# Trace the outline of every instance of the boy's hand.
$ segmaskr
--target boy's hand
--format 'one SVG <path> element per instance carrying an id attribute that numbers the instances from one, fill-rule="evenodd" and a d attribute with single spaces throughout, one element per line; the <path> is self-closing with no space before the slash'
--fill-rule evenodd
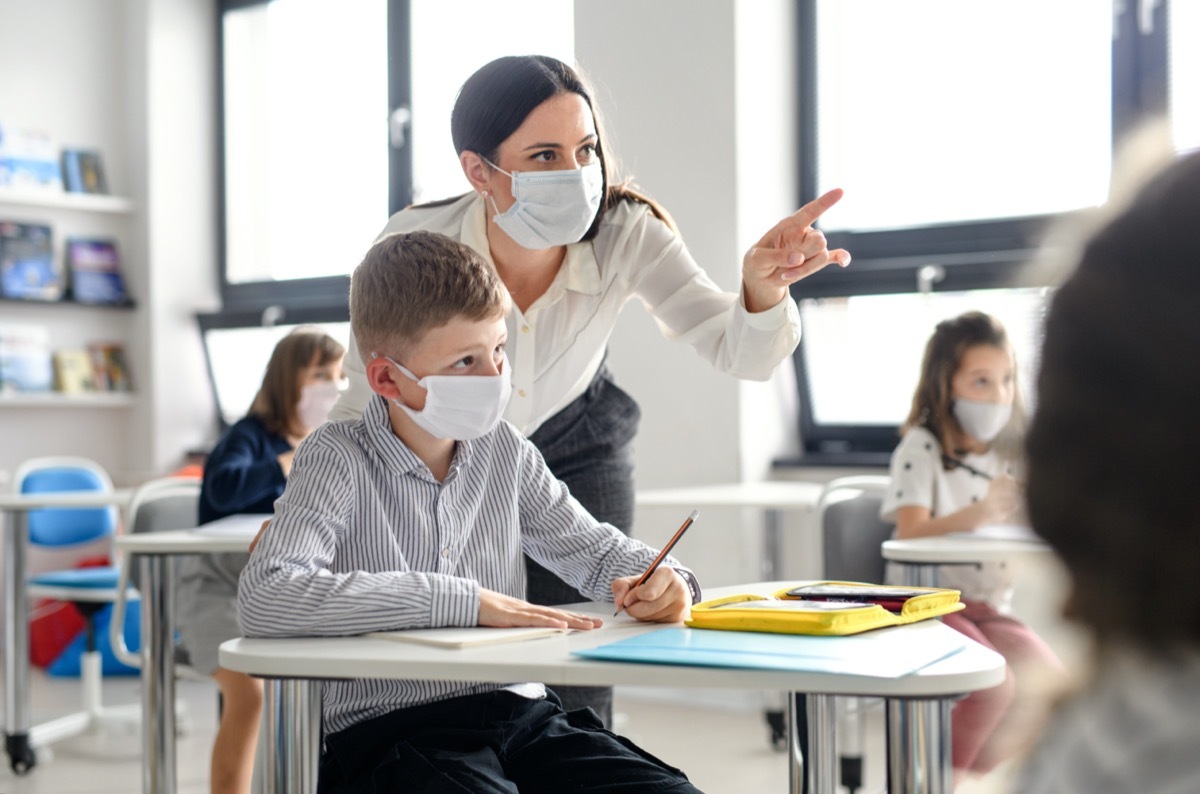
<path id="1" fill-rule="evenodd" d="M 631 589 L 640 576 L 632 576 L 615 579 L 612 583 L 614 603 L 625 608 L 630 615 L 643 622 L 677 623 L 683 620 L 691 603 L 691 593 L 682 576 L 673 569 L 665 566 L 660 566 L 645 583 L 635 589 Z"/>
<path id="2" fill-rule="evenodd" d="M 600 618 L 567 611 L 551 607 L 536 605 L 487 589 L 481 589 L 478 625 L 494 627 L 549 627 L 580 630 L 589 630 L 600 627 L 603 622 Z"/>

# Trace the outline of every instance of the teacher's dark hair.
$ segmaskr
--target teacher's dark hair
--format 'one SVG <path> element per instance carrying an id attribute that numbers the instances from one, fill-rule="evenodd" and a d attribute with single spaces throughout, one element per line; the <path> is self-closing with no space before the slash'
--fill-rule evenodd
<path id="1" fill-rule="evenodd" d="M 1065 612 L 1094 631 L 1100 649 L 1114 642 L 1132 641 L 1164 651 L 1200 643 L 1200 588 L 1196 585 L 1200 545 L 1200 501 L 1195 493 L 1200 479 L 1200 365 L 1200 315 L 1196 305 L 1200 282 L 1200 153 L 1178 160 L 1154 177 L 1127 207 L 1086 242 L 1077 269 L 1053 298 L 1047 321 L 1038 388 L 1038 405 L 1027 440 L 1029 513 L 1034 529 L 1056 549 L 1072 576 L 1072 590 Z"/>
<path id="2" fill-rule="evenodd" d="M 605 197 L 592 224 L 581 239 L 588 240 L 595 238 L 605 212 L 624 199 L 647 205 L 657 217 L 675 230 L 674 222 L 664 208 L 626 183 L 613 184 L 610 162 L 605 152 L 601 116 L 593 102 L 592 91 L 578 72 L 570 66 L 552 57 L 539 55 L 501 57 L 481 67 L 463 84 L 451 113 L 451 134 L 456 153 L 472 151 L 495 163 L 500 145 L 522 124 L 532 111 L 547 100 L 564 92 L 576 93 L 584 99 L 592 113 L 597 135 L 596 151 L 602 167 Z"/>

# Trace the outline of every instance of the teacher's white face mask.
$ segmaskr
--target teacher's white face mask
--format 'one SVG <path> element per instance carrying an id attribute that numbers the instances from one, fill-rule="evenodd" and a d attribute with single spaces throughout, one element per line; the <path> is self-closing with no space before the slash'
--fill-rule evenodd
<path id="1" fill-rule="evenodd" d="M 424 408 L 418 411 L 408 407 L 399 398 L 392 401 L 402 410 L 410 416 L 417 425 L 436 438 L 463 440 L 478 438 L 488 433 L 498 424 L 511 395 L 511 383 L 506 356 L 501 361 L 499 374 L 492 376 L 438 376 L 430 375 L 419 379 L 409 370 L 389 357 L 382 357 L 395 366 L 406 376 L 427 391 Z"/>
<path id="2" fill-rule="evenodd" d="M 973 438 L 984 443 L 990 443 L 1008 423 L 1012 414 L 1012 404 L 959 399 L 955 399 L 952 408 L 954 416 L 964 431 Z"/>
<path id="3" fill-rule="evenodd" d="M 511 189 L 515 202 L 506 212 L 500 213 L 494 199 L 489 196 L 495 211 L 494 222 L 521 247 L 533 250 L 539 250 L 578 242 L 594 221 L 602 198 L 603 176 L 601 164 L 594 163 L 575 169 L 527 172 L 507 172 L 485 159 L 486 163 L 511 177 Z"/>

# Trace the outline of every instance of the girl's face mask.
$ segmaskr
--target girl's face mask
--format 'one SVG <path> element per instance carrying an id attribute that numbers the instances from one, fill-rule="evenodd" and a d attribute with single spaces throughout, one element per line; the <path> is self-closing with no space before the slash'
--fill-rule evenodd
<path id="1" fill-rule="evenodd" d="M 990 443 L 1008 423 L 1012 415 L 1012 404 L 960 399 L 954 399 L 952 407 L 953 415 L 965 432 L 973 438 L 984 443 Z"/>
<path id="2" fill-rule="evenodd" d="M 328 420 L 329 415 L 340 394 L 338 384 L 333 381 L 319 381 L 306 384 L 301 388 L 301 395 L 296 407 L 296 415 L 298 420 L 307 431 L 312 431 Z"/>
<path id="3" fill-rule="evenodd" d="M 515 242 L 525 249 L 540 250 L 578 242 L 594 221 L 602 198 L 603 174 L 601 165 L 597 162 L 575 169 L 526 172 L 507 172 L 485 159 L 485 163 L 511 177 L 511 189 L 515 202 L 506 212 L 500 213 L 494 199 L 489 196 L 495 213 L 492 220 Z"/>
<path id="4" fill-rule="evenodd" d="M 467 440 L 484 436 L 497 425 L 511 396 L 511 383 L 506 357 L 501 360 L 499 374 L 492 376 L 453 375 L 416 377 L 412 372 L 388 356 L 382 357 L 427 391 L 424 408 L 419 411 L 409 408 L 399 399 L 393 399 L 394 404 L 410 416 L 417 425 L 436 438 Z"/>

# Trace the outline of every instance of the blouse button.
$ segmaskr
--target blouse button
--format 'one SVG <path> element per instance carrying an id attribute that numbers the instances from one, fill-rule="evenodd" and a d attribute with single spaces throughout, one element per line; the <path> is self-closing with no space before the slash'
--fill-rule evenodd
<path id="1" fill-rule="evenodd" d="M 527 333 L 531 330 L 529 324 L 524 324 L 521 329 L 522 333 Z"/>
<path id="2" fill-rule="evenodd" d="M 521 397 L 525 397 L 528 395 L 527 394 L 526 390 L 522 389 L 518 391 L 519 396 Z"/>
<path id="3" fill-rule="evenodd" d="M 441 554 L 443 558 L 450 558 L 452 554 L 452 550 L 450 548 L 446 548 L 442 550 Z"/>

